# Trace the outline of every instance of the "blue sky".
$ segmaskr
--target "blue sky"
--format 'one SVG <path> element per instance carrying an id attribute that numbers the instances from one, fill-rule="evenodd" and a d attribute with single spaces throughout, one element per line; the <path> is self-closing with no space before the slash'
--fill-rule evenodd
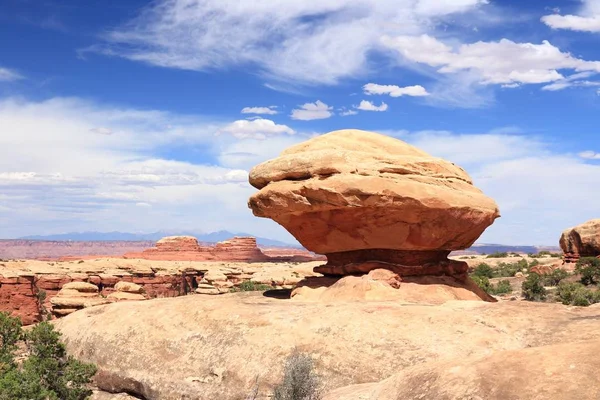
<path id="1" fill-rule="evenodd" d="M 600 1 L 370 0 L 257 0 L 249 3 L 230 0 L 188 0 L 107 2 L 0 0 L 0 237 L 96 230 L 142 232 L 161 230 L 240 231 L 286 241 L 293 239 L 272 221 L 254 218 L 245 203 L 253 190 L 247 183 L 247 171 L 254 165 L 311 136 L 342 128 L 358 128 L 389 134 L 463 166 L 482 190 L 498 202 L 503 216 L 482 236 L 481 241 L 511 244 L 556 244 L 563 229 L 599 216 L 600 178 L 600 45 Z"/>

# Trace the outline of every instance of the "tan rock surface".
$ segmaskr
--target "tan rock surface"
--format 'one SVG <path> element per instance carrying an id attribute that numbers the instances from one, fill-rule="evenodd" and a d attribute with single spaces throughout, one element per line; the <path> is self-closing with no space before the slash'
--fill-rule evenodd
<path id="1" fill-rule="evenodd" d="M 397 139 L 369 132 L 354 130 L 343 130 L 322 135 L 287 149 L 277 158 L 255 167 L 250 173 L 250 184 L 261 190 L 250 198 L 249 205 L 255 215 L 273 219 L 287 229 L 309 250 L 323 254 L 369 249 L 389 249 L 410 251 L 453 250 L 468 248 L 499 215 L 496 203 L 474 186 L 466 172 L 454 164 L 434 157 Z"/>
<path id="2" fill-rule="evenodd" d="M 358 276 L 348 276 L 341 278 L 308 278 L 300 282 L 292 292 L 292 299 L 304 301 L 336 302 L 341 301 L 382 301 L 393 300 L 406 304 L 410 303 L 417 304 L 442 304 L 448 301 L 455 300 L 488 301 L 495 302 L 496 300 L 481 290 L 471 281 L 461 282 L 450 276 L 430 276 L 406 277 L 401 281 L 393 281 L 391 276 L 383 276 L 382 270 L 372 270 L 368 275 Z"/>
<path id="3" fill-rule="evenodd" d="M 69 352 L 80 359 L 96 363 L 100 369 L 97 380 L 101 390 L 134 393 L 147 399 L 244 399 L 259 376 L 261 400 L 280 379 L 285 358 L 295 347 L 315 357 L 317 371 L 331 390 L 352 384 L 378 382 L 413 366 L 472 357 L 486 357 L 500 351 L 514 350 L 589 340 L 600 340 L 600 308 L 594 306 L 586 308 L 524 302 L 487 303 L 466 301 L 448 302 L 441 306 L 400 304 L 395 301 L 369 302 L 339 302 L 328 304 L 280 300 L 253 293 L 238 293 L 219 296 L 188 296 L 170 299 L 156 299 L 143 302 L 124 302 L 82 310 L 57 321 L 56 326 L 63 333 Z M 212 371 L 223 368 L 222 381 L 215 380 Z M 541 374 L 540 385 L 557 378 Z M 498 374 L 502 364 L 491 364 L 499 366 L 488 373 Z M 506 359 L 507 370 L 513 365 Z M 595 362 L 594 351 L 588 355 Z"/>
<path id="4" fill-rule="evenodd" d="M 144 292 L 143 291 L 143 287 L 139 285 L 132 282 L 120 281 L 114 287 L 115 290 L 119 292 L 140 293 Z"/>
<path id="5" fill-rule="evenodd" d="M 443 400 L 464 399 L 501 400 L 513 399 L 544 400 L 548 399 L 569 400 L 573 399 L 594 400 L 600 398 L 600 376 L 596 373 L 600 367 L 600 360 L 592 355 L 600 351 L 600 340 L 596 340 L 499 352 L 485 357 L 456 358 L 449 361 L 431 362 L 409 368 L 379 383 L 355 385 L 335 390 L 326 395 L 322 400 L 406 400 L 429 399 Z"/>
<path id="6" fill-rule="evenodd" d="M 561 248 L 565 254 L 565 259 L 568 261 L 576 261 L 580 257 L 593 257 L 600 256 L 600 219 L 594 219 L 572 228 L 566 230 L 561 234 L 560 243 Z"/>

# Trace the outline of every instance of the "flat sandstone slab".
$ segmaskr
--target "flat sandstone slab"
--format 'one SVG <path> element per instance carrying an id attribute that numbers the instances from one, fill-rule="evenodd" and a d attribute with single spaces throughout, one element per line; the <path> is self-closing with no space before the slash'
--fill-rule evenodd
<path id="1" fill-rule="evenodd" d="M 409 305 L 391 301 L 373 302 L 354 301 L 330 303 L 292 301 L 269 298 L 257 293 L 235 293 L 212 297 L 196 296 L 119 303 L 82 310 L 57 321 L 56 326 L 63 333 L 69 352 L 82 360 L 96 363 L 100 370 L 96 380 L 102 390 L 136 394 L 147 399 L 245 399 L 259 376 L 261 396 L 270 393 L 274 384 L 280 380 L 285 358 L 296 348 L 315 357 L 317 372 L 322 375 L 328 391 L 352 384 L 378 382 L 410 367 L 438 361 L 490 356 L 497 352 L 589 340 L 600 340 L 600 307 L 577 308 L 554 304 L 541 304 L 517 301 L 494 303 L 463 301 L 452 301 L 442 305 Z M 222 380 L 214 378 L 214 370 L 223 371 Z"/>

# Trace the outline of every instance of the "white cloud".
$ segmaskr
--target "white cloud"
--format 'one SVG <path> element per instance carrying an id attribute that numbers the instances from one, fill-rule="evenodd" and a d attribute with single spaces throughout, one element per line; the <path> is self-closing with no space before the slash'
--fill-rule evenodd
<path id="1" fill-rule="evenodd" d="M 10 69 L 0 67 L 0 81 L 13 81 L 21 79 L 23 79 L 23 76 L 15 71 Z"/>
<path id="2" fill-rule="evenodd" d="M 0 136 L 0 230 L 4 239 L 26 235 L 90 230 L 107 231 L 155 231 L 163 229 L 216 231 L 224 229 L 273 236 L 282 233 L 276 224 L 256 220 L 248 209 L 245 200 L 254 190 L 247 184 L 247 171 L 239 167 L 216 166 L 215 160 L 222 150 L 238 141 L 229 135 L 213 136 L 223 124 L 204 120 L 200 117 L 184 116 L 152 110 L 120 109 L 75 99 L 56 98 L 47 101 L 37 102 L 10 99 L 0 100 L 0 124 L 3 132 Z M 178 154 L 181 147 L 185 147 L 185 153 L 195 154 L 195 162 L 163 158 L 160 154 Z M 94 132 L 100 128 L 112 131 L 110 135 Z"/>
<path id="3" fill-rule="evenodd" d="M 364 93 L 368 95 L 382 95 L 386 94 L 392 97 L 411 96 L 425 96 L 430 95 L 423 86 L 417 85 L 404 87 L 400 87 L 396 85 L 382 85 L 371 83 L 369 83 L 363 86 Z"/>
<path id="4" fill-rule="evenodd" d="M 511 128 L 490 133 L 471 135 L 441 131 L 407 132 L 394 133 L 400 138 L 432 154 L 456 163 L 467 170 L 476 185 L 497 202 L 502 216 L 485 232 L 479 242 L 489 243 L 557 245 L 562 230 L 598 216 L 597 199 L 600 195 L 600 165 L 587 163 L 579 157 L 560 153 L 538 138 L 520 134 L 511 134 Z M 577 193 L 577 207 L 573 207 L 573 193 Z"/>
<path id="5" fill-rule="evenodd" d="M 333 114 L 332 110 L 333 108 L 324 103 L 318 100 L 314 103 L 307 103 L 303 105 L 299 106 L 300 108 L 292 110 L 291 118 L 297 120 L 310 120 L 325 119 L 331 117 Z"/>
<path id="6" fill-rule="evenodd" d="M 378 106 L 375 105 L 371 102 L 366 100 L 362 100 L 358 106 L 355 106 L 355 108 L 360 110 L 367 111 L 373 111 L 380 112 L 385 111 L 388 109 L 388 105 L 384 102 L 380 103 L 382 104 Z"/>
<path id="7" fill-rule="evenodd" d="M 276 110 L 277 106 L 270 106 L 268 107 L 246 107 L 241 110 L 241 113 L 246 114 L 260 114 L 273 115 L 278 114 L 278 111 Z"/>
<path id="8" fill-rule="evenodd" d="M 217 133 L 226 133 L 240 139 L 247 138 L 253 138 L 263 140 L 269 137 L 282 134 L 293 135 L 296 131 L 285 125 L 276 124 L 274 121 L 261 118 L 256 119 L 248 120 L 238 120 L 220 129 Z"/>
<path id="9" fill-rule="evenodd" d="M 599 153 L 592 151 L 585 151 L 580 153 L 579 154 L 579 155 L 581 158 L 593 160 L 600 160 L 600 153 Z"/>
<path id="10" fill-rule="evenodd" d="M 397 51 L 406 60 L 427 65 L 436 68 L 440 74 L 453 74 L 463 71 L 476 72 L 480 77 L 480 84 L 535 84 L 552 82 L 564 79 L 559 70 L 572 70 L 578 72 L 587 71 L 600 72 L 600 62 L 582 60 L 562 51 L 545 40 L 541 44 L 523 43 L 516 43 L 510 40 L 502 39 L 497 42 L 478 42 L 471 44 L 461 44 L 456 49 L 428 35 L 412 36 L 383 37 L 383 43 L 388 47 Z"/>
<path id="11" fill-rule="evenodd" d="M 341 109 L 339 113 L 340 116 L 346 116 L 357 115 L 358 113 L 357 111 L 349 109 L 348 110 L 344 109 Z"/>
<path id="12" fill-rule="evenodd" d="M 136 18 L 106 35 L 104 44 L 94 46 L 91 50 L 164 67 L 192 70 L 209 70 L 242 65 L 258 66 L 264 74 L 277 81 L 293 81 L 311 84 L 334 84 L 342 78 L 351 77 L 368 72 L 367 63 L 368 53 L 380 48 L 379 38 L 386 34 L 418 34 L 432 31 L 440 20 L 456 14 L 475 10 L 488 2 L 484 0 L 455 0 L 451 1 L 423 0 L 324 0 L 320 1 L 292 0 L 276 0 L 252 2 L 235 0 L 165 0 L 150 3 Z"/>
<path id="13" fill-rule="evenodd" d="M 540 20 L 553 29 L 563 29 L 596 33 L 600 33 L 600 2 L 597 0 L 583 0 L 583 6 L 580 11 L 580 15 L 563 15 L 555 14 L 543 16 Z"/>

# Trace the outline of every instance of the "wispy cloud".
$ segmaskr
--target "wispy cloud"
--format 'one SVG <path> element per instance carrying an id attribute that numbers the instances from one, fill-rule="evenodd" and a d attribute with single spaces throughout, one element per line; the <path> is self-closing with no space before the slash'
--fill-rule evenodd
<path id="1" fill-rule="evenodd" d="M 25 78 L 23 76 L 14 70 L 13 70 L 6 68 L 0 67 L 0 81 L 14 81 Z"/>
<path id="2" fill-rule="evenodd" d="M 368 53 L 380 50 L 379 38 L 386 34 L 417 34 L 433 31 L 438 20 L 445 17 L 469 12 L 487 4 L 486 0 L 437 1 L 425 0 L 326 0 L 317 2 L 301 0 L 277 0 L 255 3 L 232 0 L 171 0 L 152 2 L 133 20 L 107 34 L 104 42 L 87 49 L 164 67 L 192 70 L 210 70 L 239 65 L 253 65 L 270 78 L 284 82 L 293 81 L 305 84 L 333 84 L 344 78 L 367 73 Z"/>
<path id="3" fill-rule="evenodd" d="M 271 106 L 267 107 L 244 107 L 241 111 L 242 114 L 256 114 L 273 115 L 278 114 L 278 111 L 276 110 L 277 106 Z"/>

